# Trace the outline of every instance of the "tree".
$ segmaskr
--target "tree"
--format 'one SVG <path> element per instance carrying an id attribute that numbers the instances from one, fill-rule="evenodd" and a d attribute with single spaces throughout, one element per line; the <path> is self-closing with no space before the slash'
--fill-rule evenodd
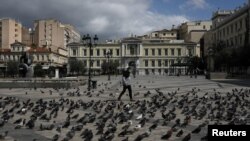
<path id="1" fill-rule="evenodd" d="M 79 60 L 75 59 L 71 59 L 69 62 L 70 68 L 70 73 L 72 74 L 81 75 L 85 74 L 86 70 L 86 68 L 83 62 Z"/>
<path id="2" fill-rule="evenodd" d="M 102 72 L 102 74 L 107 74 L 108 72 L 109 64 L 105 61 L 104 61 L 101 66 Z"/>
<path id="3" fill-rule="evenodd" d="M 54 76 L 55 76 L 55 67 L 54 66 L 50 66 L 48 69 L 48 77 L 50 78 Z"/>
<path id="4" fill-rule="evenodd" d="M 7 74 L 13 77 L 17 74 L 18 74 L 19 66 L 18 68 L 19 64 L 17 61 L 10 61 L 8 62 L 7 63 Z"/>
<path id="5" fill-rule="evenodd" d="M 105 61 L 106 62 L 103 62 L 101 66 L 102 72 L 104 74 L 112 73 L 110 74 L 112 74 L 116 73 L 118 68 L 120 64 L 119 65 L 119 61 L 115 60 L 117 61 L 112 61 L 112 59 L 109 63 Z"/>
<path id="6" fill-rule="evenodd" d="M 34 68 L 34 76 L 37 77 L 44 77 L 45 72 L 44 71 L 42 68 L 42 65 L 40 64 L 36 64 L 36 66 Z"/>

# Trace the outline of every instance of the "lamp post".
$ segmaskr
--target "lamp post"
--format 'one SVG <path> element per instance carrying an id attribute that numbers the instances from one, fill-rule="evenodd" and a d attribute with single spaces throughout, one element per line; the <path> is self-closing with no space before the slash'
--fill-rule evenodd
<path id="1" fill-rule="evenodd" d="M 105 56 L 108 60 L 108 81 L 110 81 L 110 58 L 112 57 L 112 53 L 109 49 L 105 54 Z"/>
<path id="2" fill-rule="evenodd" d="M 92 47 L 98 46 L 97 45 L 98 38 L 96 34 L 93 38 L 93 40 L 89 35 L 88 33 L 86 36 L 85 34 L 82 38 L 82 39 L 84 46 L 85 46 L 89 48 L 89 63 L 88 78 L 88 91 L 92 90 L 91 89 L 91 66 L 92 62 L 91 58 L 92 54 L 91 55 Z"/>
<path id="3" fill-rule="evenodd" d="M 215 70 L 212 69 L 214 69 L 213 66 L 213 62 L 214 64 L 213 60 L 214 50 L 211 48 L 208 49 L 208 57 L 209 55 L 208 64 L 209 65 L 208 68 L 209 73 Z"/>

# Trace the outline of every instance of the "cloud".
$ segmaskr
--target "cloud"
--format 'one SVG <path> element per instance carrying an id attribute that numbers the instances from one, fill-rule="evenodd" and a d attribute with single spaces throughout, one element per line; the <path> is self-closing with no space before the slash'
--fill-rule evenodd
<path id="1" fill-rule="evenodd" d="M 64 23 L 68 23 L 73 25 L 82 33 L 97 34 L 100 38 L 111 39 L 118 39 L 127 36 L 131 33 L 138 35 L 144 34 L 147 32 L 164 28 L 170 28 L 173 24 L 177 25 L 183 22 L 189 20 L 183 15 L 165 15 L 158 13 L 150 11 L 150 7 L 152 0 L 22 0 L 22 2 L 19 0 L 7 0 L 5 1 L 1 1 L 0 10 L 0 17 L 9 17 L 14 18 L 21 21 L 25 25 L 31 26 L 33 24 L 33 20 L 41 19 L 54 18 Z"/>
<path id="2" fill-rule="evenodd" d="M 186 2 L 178 7 L 181 9 L 188 9 L 186 8 L 191 9 L 189 8 L 194 9 L 204 9 L 208 7 L 210 5 L 205 1 L 207 0 L 186 0 Z"/>

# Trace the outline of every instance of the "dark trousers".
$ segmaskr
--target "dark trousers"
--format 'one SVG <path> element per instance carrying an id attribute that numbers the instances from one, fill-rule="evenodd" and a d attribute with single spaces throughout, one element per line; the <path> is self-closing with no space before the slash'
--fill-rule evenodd
<path id="1" fill-rule="evenodd" d="M 130 100 L 132 100 L 132 92 L 131 85 L 126 85 L 128 86 L 123 85 L 123 89 L 121 93 L 120 94 L 118 99 L 120 100 L 123 94 L 125 93 L 126 89 L 128 89 L 129 93 Z"/>

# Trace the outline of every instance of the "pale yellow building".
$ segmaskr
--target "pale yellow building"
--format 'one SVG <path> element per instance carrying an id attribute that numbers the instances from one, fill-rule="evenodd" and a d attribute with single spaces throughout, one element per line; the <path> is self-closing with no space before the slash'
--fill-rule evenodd
<path id="1" fill-rule="evenodd" d="M 223 44 L 227 47 L 240 47 L 244 46 L 247 41 L 249 44 L 249 39 L 246 39 L 246 33 L 250 34 L 249 33 L 250 24 L 249 23 L 249 5 L 246 4 L 234 10 L 230 10 L 228 11 L 224 10 L 220 10 L 213 13 L 213 18 L 212 16 L 213 24 L 212 32 L 213 34 L 213 41 L 214 45 L 221 44 Z"/>
<path id="2" fill-rule="evenodd" d="M 146 39 L 163 39 L 176 40 L 177 38 L 177 33 L 178 33 L 177 29 L 172 29 L 170 30 L 166 29 L 162 29 L 164 30 L 154 31 L 152 32 L 147 35 L 145 35 L 141 38 Z"/>
<path id="3" fill-rule="evenodd" d="M 184 75 L 187 71 L 187 67 L 185 65 L 190 57 L 196 54 L 195 49 L 196 43 L 186 43 L 182 40 L 176 40 L 152 39 L 143 39 L 135 37 L 123 38 L 120 43 L 99 44 L 93 48 L 93 52 L 90 54 L 89 48 L 80 43 L 74 43 L 68 44 L 69 56 L 71 58 L 75 58 L 81 60 L 86 64 L 86 68 L 89 68 L 90 63 L 89 60 L 89 55 L 91 54 L 92 61 L 92 65 L 91 65 L 93 73 L 101 71 L 101 66 L 103 62 L 108 61 L 104 54 L 109 50 L 112 54 L 111 60 L 120 62 L 120 69 L 124 69 L 130 66 L 135 71 L 137 75 L 146 75 L 150 74 L 159 75 L 171 75 L 179 73 Z M 179 66 L 175 67 L 176 64 L 179 64 Z"/>
<path id="4" fill-rule="evenodd" d="M 15 42 L 16 41 L 21 42 L 22 40 L 22 24 L 19 22 L 13 19 L 7 18 L 3 19 L 0 19 L 0 48 L 5 49 L 9 49 L 11 44 Z"/>

